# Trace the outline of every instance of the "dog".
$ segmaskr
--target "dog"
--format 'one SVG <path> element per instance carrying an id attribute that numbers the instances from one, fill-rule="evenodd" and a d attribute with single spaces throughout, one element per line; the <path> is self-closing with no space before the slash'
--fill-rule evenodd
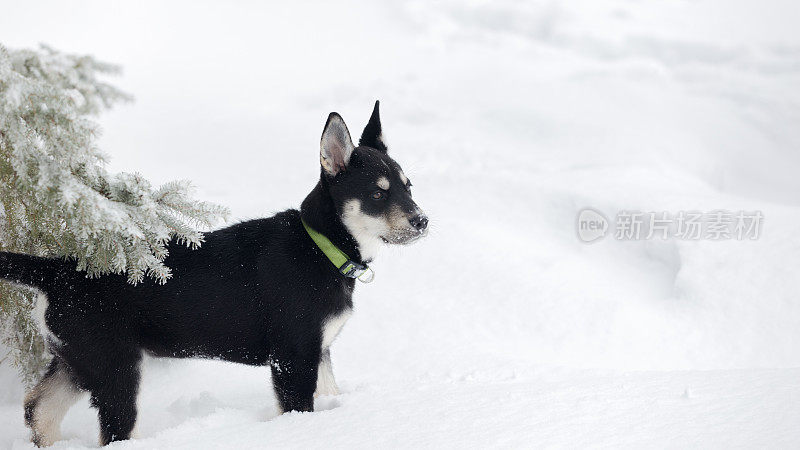
<path id="1" fill-rule="evenodd" d="M 98 410 L 101 445 L 130 438 L 136 422 L 140 365 L 144 353 L 158 357 L 187 358 L 193 357 L 212 358 L 238 363 L 270 367 L 273 387 L 281 411 L 313 411 L 314 396 L 339 394 L 331 366 L 330 346 L 352 313 L 355 280 L 371 281 L 370 264 L 380 244 L 409 244 L 427 235 L 428 219 L 412 198 L 410 180 L 387 152 L 377 102 L 356 148 L 343 118 L 335 112 L 329 115 L 320 140 L 320 179 L 299 207 L 281 212 L 271 217 L 242 222 L 207 234 L 201 248 L 193 250 L 171 241 L 165 264 L 172 269 L 172 278 L 164 285 L 149 279 L 135 286 L 119 273 L 91 279 L 76 270 L 74 261 L 0 252 L 0 278 L 38 290 L 36 310 L 52 360 L 42 380 L 27 394 L 24 405 L 25 421 L 37 446 L 48 446 L 60 438 L 60 424 L 69 407 L 87 392 L 91 397 L 91 405 Z"/>

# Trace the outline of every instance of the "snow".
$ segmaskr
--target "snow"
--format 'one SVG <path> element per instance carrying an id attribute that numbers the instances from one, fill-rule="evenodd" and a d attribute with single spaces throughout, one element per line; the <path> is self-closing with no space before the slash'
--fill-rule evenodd
<path id="1" fill-rule="evenodd" d="M 276 410 L 262 370 L 204 361 L 185 364 L 150 364 L 139 402 L 147 408 L 137 427 L 141 438 L 111 447 L 131 449 L 173 448 L 177 449 L 274 447 L 281 448 L 417 447 L 520 448 L 543 445 L 577 447 L 738 447 L 753 439 L 765 448 L 787 448 L 796 445 L 796 426 L 800 413 L 796 405 L 798 370 L 683 371 L 622 373 L 560 369 L 535 370 L 515 375 L 488 368 L 456 377 L 399 377 L 387 379 L 355 375 L 344 380 L 342 396 L 317 398 L 315 413 L 292 413 L 276 417 Z M 71 410 L 63 425 L 65 439 L 54 448 L 82 448 L 94 445 L 97 428 L 96 417 L 85 399 Z M 0 414 L 17 419 L 5 426 L 16 439 L 8 444 L 11 448 L 29 448 L 17 404 L 1 407 Z"/>
<path id="2" fill-rule="evenodd" d="M 374 264 L 375 282 L 357 287 L 354 312 L 331 349 L 340 396 L 317 398 L 315 413 L 277 416 L 266 370 L 211 361 L 147 361 L 140 401 L 139 438 L 113 448 L 374 447 L 797 447 L 800 442 L 800 301 L 800 238 L 796 231 L 800 216 L 800 131 L 800 35 L 795 2 L 775 0 L 735 4 L 718 0 L 662 2 L 586 1 L 572 2 L 392 2 L 255 5 L 138 2 L 134 4 L 31 2 L 10 6 L 0 21 L 8 47 L 34 46 L 40 40 L 63 50 L 92 53 L 126 68 L 118 83 L 138 100 L 103 117 L 102 149 L 111 155 L 111 170 L 137 171 L 156 184 L 179 178 L 193 179 L 201 198 L 229 205 L 237 218 L 257 217 L 298 205 L 318 177 L 318 139 L 328 111 L 339 111 L 355 135 L 367 121 L 374 99 L 380 98 L 386 141 L 412 182 L 416 199 L 432 219 L 430 236 L 410 248 L 383 248 Z M 576 238 L 575 219 L 586 206 L 613 218 L 617 211 L 762 211 L 766 221 L 757 241 L 599 240 L 589 245 Z M 21 388 L 6 367 L 0 377 L 0 448 L 31 448 L 22 419 Z M 85 400 L 68 413 L 57 448 L 94 447 L 97 441 L 96 415 Z"/>

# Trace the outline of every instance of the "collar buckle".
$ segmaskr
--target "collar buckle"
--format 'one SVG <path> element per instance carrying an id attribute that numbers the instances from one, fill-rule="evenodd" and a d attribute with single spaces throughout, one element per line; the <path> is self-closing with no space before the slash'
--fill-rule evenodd
<path id="1" fill-rule="evenodd" d="M 350 278 L 357 279 L 363 283 L 371 283 L 374 279 L 374 271 L 369 266 L 361 264 L 351 260 L 349 260 L 338 269 L 345 277 Z"/>
<path id="2" fill-rule="evenodd" d="M 339 269 L 340 273 L 349 278 L 357 278 L 365 272 L 369 268 L 366 266 L 351 260 L 347 260 Z"/>

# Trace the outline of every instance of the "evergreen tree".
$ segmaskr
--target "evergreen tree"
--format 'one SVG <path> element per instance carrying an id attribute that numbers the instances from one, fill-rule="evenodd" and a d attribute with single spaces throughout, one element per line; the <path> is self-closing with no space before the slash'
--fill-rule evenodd
<path id="1" fill-rule="evenodd" d="M 99 75 L 119 72 L 118 68 L 90 57 L 65 54 L 44 46 L 39 50 L 8 50 L 0 45 L 0 250 L 73 259 L 77 268 L 92 277 L 110 273 L 126 273 L 130 283 L 138 283 L 147 276 L 164 283 L 170 278 L 170 270 L 162 263 L 168 254 L 166 246 L 171 239 L 195 248 L 202 244 L 203 236 L 199 229 L 210 227 L 228 213 L 223 207 L 191 199 L 189 182 L 175 181 L 156 188 L 137 173 L 109 174 L 104 167 L 106 158 L 95 145 L 99 129 L 91 117 L 119 102 L 129 100 L 129 96 L 99 79 Z M 0 282 L 0 334 L 9 353 L 0 357 L 0 362 L 15 364 L 27 382 L 42 368 L 46 358 L 41 339 L 31 318 L 32 292 Z"/>

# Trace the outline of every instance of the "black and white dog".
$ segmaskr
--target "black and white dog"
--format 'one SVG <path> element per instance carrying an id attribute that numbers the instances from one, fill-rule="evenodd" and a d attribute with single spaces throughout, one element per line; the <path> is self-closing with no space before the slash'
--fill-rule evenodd
<path id="1" fill-rule="evenodd" d="M 409 179 L 386 151 L 377 104 L 356 148 L 341 116 L 330 113 L 322 135 L 320 147 L 321 177 L 298 211 L 291 208 L 272 217 L 244 222 L 207 234 L 202 248 L 193 251 L 172 242 L 166 262 L 174 277 L 163 286 L 150 280 L 132 287 L 121 274 L 88 279 L 69 261 L 0 252 L 0 278 L 40 290 L 36 307 L 49 348 L 54 357 L 43 379 L 25 398 L 25 419 L 36 445 L 47 446 L 60 438 L 60 424 L 68 408 L 87 391 L 99 414 L 102 444 L 129 438 L 136 423 L 136 402 L 143 352 L 160 357 L 205 357 L 271 368 L 273 386 L 282 411 L 312 411 L 314 395 L 339 394 L 331 368 L 329 347 L 351 314 L 355 278 L 369 275 L 367 264 L 371 262 L 380 243 L 407 244 L 425 235 L 428 221 L 411 196 Z"/>

